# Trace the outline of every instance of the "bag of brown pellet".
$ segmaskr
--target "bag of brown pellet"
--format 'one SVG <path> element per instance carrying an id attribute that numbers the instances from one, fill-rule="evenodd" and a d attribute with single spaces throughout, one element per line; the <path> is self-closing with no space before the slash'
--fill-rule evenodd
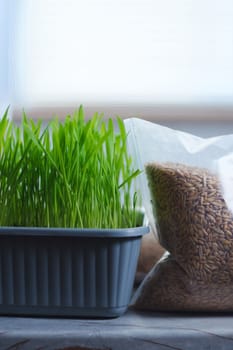
<path id="1" fill-rule="evenodd" d="M 141 184 L 146 212 L 152 226 L 156 227 L 158 241 L 167 252 L 153 268 L 145 278 L 136 293 L 133 302 L 133 306 L 138 309 L 180 311 L 233 311 L 233 218 L 230 204 L 233 194 L 231 190 L 232 182 L 224 170 L 224 165 L 229 165 L 229 156 L 233 151 L 233 135 L 216 137 L 211 139 L 203 139 L 195 136 L 156 125 L 144 121 L 132 120 L 133 128 L 128 126 L 131 136 L 134 155 L 138 157 L 138 166 L 145 167 L 145 172 L 141 176 Z"/>
<path id="2" fill-rule="evenodd" d="M 156 220 L 160 244 L 169 252 L 153 269 L 144 281 L 139 290 L 135 303 L 136 308 L 155 310 L 165 310 L 228 311 L 233 310 L 233 224 L 232 215 L 226 205 L 221 193 L 221 188 L 217 177 L 205 169 L 170 163 L 160 164 L 149 164 L 146 168 L 152 200 L 152 204 Z"/>

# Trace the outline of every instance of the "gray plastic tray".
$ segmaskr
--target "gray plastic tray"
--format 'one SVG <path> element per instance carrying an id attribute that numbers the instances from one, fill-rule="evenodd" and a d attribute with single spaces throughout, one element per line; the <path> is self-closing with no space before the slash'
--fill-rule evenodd
<path id="1" fill-rule="evenodd" d="M 100 317 L 117 317 L 125 312 L 130 301 L 140 248 L 141 236 L 149 231 L 149 227 L 139 227 L 131 229 L 79 229 L 0 227 L 0 315 L 63 316 Z"/>

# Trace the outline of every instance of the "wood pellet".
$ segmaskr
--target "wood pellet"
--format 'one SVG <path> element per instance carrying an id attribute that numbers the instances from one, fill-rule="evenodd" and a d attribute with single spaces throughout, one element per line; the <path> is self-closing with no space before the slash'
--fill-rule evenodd
<path id="1" fill-rule="evenodd" d="M 169 163 L 161 164 L 154 163 L 146 165 L 146 170 L 152 201 L 152 205 L 160 243 L 169 253 L 163 260 L 158 263 L 144 281 L 139 290 L 135 304 L 136 308 L 155 310 L 220 311 L 233 311 L 233 219 L 232 214 L 228 209 L 222 196 L 220 184 L 216 175 L 205 169 L 178 164 Z"/>

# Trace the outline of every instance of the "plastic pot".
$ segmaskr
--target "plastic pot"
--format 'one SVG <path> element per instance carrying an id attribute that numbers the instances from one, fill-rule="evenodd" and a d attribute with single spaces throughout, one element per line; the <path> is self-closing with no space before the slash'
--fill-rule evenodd
<path id="1" fill-rule="evenodd" d="M 149 227 L 140 227 L 128 229 L 69 229 L 0 227 L 0 315 L 62 316 L 91 317 L 117 317 L 125 312 L 130 301 L 136 270 L 142 235 L 149 231 Z"/>

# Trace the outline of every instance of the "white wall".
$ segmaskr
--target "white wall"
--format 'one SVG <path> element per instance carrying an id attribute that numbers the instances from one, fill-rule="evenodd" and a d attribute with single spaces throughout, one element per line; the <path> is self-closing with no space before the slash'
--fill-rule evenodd
<path id="1" fill-rule="evenodd" d="M 8 22 L 7 24 L 8 16 L 8 5 L 7 1 L 1 0 L 0 1 L 0 113 L 2 113 L 6 103 L 9 97 L 8 94 L 8 87 L 9 89 L 8 80 Z"/>
<path id="2" fill-rule="evenodd" d="M 14 30 L 16 38 L 15 53 L 14 88 L 14 96 L 19 106 L 36 105 L 70 105 L 84 103 L 140 103 L 144 104 L 153 103 L 187 103 L 195 104 L 210 103 L 214 105 L 221 104 L 233 104 L 233 0 L 83 0 L 13 0 L 17 5 L 16 18 Z"/>

